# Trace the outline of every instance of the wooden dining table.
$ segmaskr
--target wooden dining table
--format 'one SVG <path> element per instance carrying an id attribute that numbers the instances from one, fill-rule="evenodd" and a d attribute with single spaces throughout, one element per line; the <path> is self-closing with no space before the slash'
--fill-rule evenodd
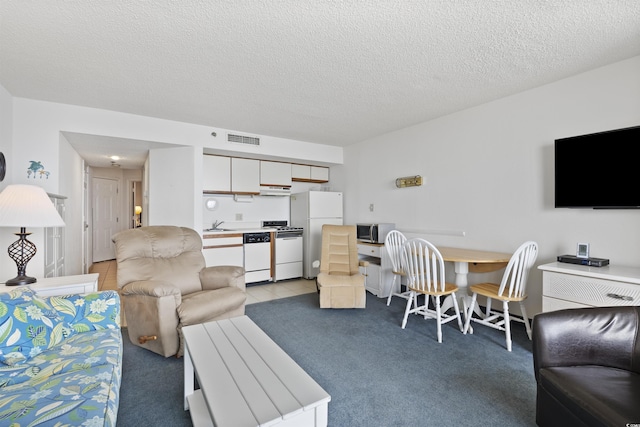
<path id="1" fill-rule="evenodd" d="M 470 249 L 447 247 L 438 247 L 444 261 L 453 262 L 455 274 L 455 283 L 459 288 L 458 294 L 461 304 L 461 308 L 466 315 L 466 311 L 470 297 L 467 290 L 468 284 L 468 273 L 471 272 L 479 273 L 496 271 L 505 268 L 513 254 L 507 253 Z M 442 308 L 444 312 L 454 305 L 452 299 L 448 297 L 443 301 Z"/>
<path id="2" fill-rule="evenodd" d="M 469 272 L 486 272 L 497 271 L 507 266 L 512 254 L 508 253 L 496 252 L 481 250 L 459 248 L 447 247 L 438 247 L 438 251 L 442 254 L 444 261 L 454 262 L 455 282 L 460 288 L 466 288 L 468 284 L 467 276 Z"/>

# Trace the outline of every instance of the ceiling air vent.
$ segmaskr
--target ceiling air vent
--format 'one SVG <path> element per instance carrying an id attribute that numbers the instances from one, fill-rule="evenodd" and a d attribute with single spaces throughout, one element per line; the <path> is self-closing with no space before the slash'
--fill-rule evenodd
<path id="1" fill-rule="evenodd" d="M 256 137 L 252 137 L 240 135 L 232 134 L 228 134 L 228 141 L 230 142 L 246 144 L 255 145 L 260 145 L 260 139 Z"/>

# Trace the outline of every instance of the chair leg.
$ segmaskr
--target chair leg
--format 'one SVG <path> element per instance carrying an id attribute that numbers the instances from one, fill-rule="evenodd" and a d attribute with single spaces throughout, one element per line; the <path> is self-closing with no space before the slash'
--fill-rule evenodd
<path id="1" fill-rule="evenodd" d="M 468 308 L 468 310 L 466 314 L 465 324 L 463 332 L 465 334 L 469 331 L 470 327 L 470 324 L 477 298 L 477 294 L 473 293 L 470 304 Z"/>
<path id="2" fill-rule="evenodd" d="M 455 291 L 452 295 L 454 307 L 460 331 L 462 332 L 464 327 L 462 321 L 459 307 L 456 294 L 455 295 Z"/>
<path id="3" fill-rule="evenodd" d="M 437 328 L 437 332 L 438 342 L 442 344 L 442 336 L 441 315 L 440 296 L 435 296 L 436 316 Z"/>
<path id="4" fill-rule="evenodd" d="M 503 303 L 503 312 L 505 324 L 505 334 L 506 340 L 507 350 L 511 352 L 512 350 L 512 345 L 510 325 L 510 321 L 508 303 L 509 302 L 505 301 Z"/>
<path id="5" fill-rule="evenodd" d="M 391 299 L 394 294 L 395 290 L 395 286 L 397 275 L 395 274 L 393 274 L 392 286 L 391 287 L 389 295 L 387 301 L 387 306 L 391 305 L 390 304 Z"/>
<path id="6" fill-rule="evenodd" d="M 407 299 L 407 303 L 403 319 L 402 324 L 402 329 L 404 329 L 406 325 L 407 320 L 410 309 L 411 303 L 415 295 L 417 299 L 416 293 L 412 291 L 408 300 Z"/>
<path id="7" fill-rule="evenodd" d="M 531 327 L 529 321 L 524 304 L 523 302 L 520 302 L 520 305 L 521 311 L 525 325 L 526 330 L 529 340 L 533 339 L 532 338 L 532 336 Z"/>

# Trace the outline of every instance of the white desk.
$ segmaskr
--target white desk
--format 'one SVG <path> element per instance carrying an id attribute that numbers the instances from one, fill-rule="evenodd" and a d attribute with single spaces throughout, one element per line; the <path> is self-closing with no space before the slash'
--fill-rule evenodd
<path id="1" fill-rule="evenodd" d="M 92 273 L 90 274 L 42 278 L 38 278 L 37 282 L 27 285 L 39 295 L 48 296 L 58 295 L 81 294 L 97 292 L 98 288 L 98 283 L 99 273 Z M 9 292 L 19 286 L 6 286 L 3 282 L 0 286 L 0 292 Z"/>

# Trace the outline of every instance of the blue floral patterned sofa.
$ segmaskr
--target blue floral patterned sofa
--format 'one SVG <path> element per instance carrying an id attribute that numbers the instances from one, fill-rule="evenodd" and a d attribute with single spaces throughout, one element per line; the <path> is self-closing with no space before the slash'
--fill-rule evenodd
<path id="1" fill-rule="evenodd" d="M 115 426 L 117 417 L 122 368 L 122 338 L 120 328 L 120 301 L 117 292 L 109 291 L 78 295 L 44 297 L 37 295 L 28 287 L 21 287 L 6 293 L 0 293 L 0 425 L 19 427 L 42 425 L 53 426 Z"/>

